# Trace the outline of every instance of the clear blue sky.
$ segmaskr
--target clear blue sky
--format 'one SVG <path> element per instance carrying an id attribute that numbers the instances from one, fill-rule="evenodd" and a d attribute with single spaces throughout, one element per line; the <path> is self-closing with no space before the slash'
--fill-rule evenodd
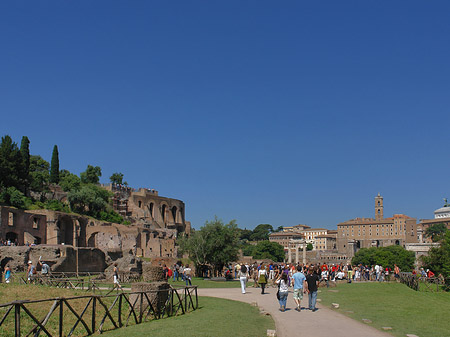
<path id="1" fill-rule="evenodd" d="M 49 161 L 54 143 L 59 147 L 60 167 L 78 174 L 90 163 L 103 169 L 102 183 L 114 172 L 123 172 L 129 185 L 156 188 L 162 195 L 183 200 L 186 204 L 186 217 L 197 228 L 216 215 L 226 221 L 236 219 L 240 227 L 252 228 L 262 222 L 276 226 L 302 223 L 317 227 L 335 228 L 337 223 L 358 216 L 374 216 L 374 196 L 379 192 L 384 196 L 385 214 L 402 213 L 419 218 L 432 218 L 434 210 L 443 204 L 442 198 L 450 195 L 450 1 L 444 1 L 220 1 L 9 1 L 0 3 L 0 135 L 10 134 L 18 144 L 24 134 L 30 138 L 32 154 L 39 154 Z"/>

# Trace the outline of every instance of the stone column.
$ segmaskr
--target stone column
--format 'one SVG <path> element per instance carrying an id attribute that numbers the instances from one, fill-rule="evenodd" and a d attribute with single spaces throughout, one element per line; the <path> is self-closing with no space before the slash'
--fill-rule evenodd
<path id="1" fill-rule="evenodd" d="M 303 243 L 303 251 L 302 262 L 305 267 L 306 263 L 306 243 L 307 242 Z"/>
<path id="2" fill-rule="evenodd" d="M 296 256 L 295 263 L 297 264 L 299 261 L 299 244 L 296 244 L 295 247 Z"/>
<path id="3" fill-rule="evenodd" d="M 291 249 L 290 245 L 288 245 L 288 263 L 291 263 L 292 262 L 292 258 Z"/>

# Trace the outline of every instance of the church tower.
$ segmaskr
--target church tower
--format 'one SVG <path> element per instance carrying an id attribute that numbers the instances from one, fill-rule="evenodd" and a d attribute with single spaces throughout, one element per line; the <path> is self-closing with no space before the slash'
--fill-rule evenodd
<path id="1" fill-rule="evenodd" d="M 383 219 L 383 198 L 378 192 L 378 194 L 375 198 L 375 219 L 378 221 Z"/>

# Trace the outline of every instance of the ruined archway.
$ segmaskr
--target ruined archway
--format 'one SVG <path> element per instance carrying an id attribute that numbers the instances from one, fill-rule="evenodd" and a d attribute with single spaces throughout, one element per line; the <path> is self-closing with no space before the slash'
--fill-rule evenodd
<path id="1" fill-rule="evenodd" d="M 7 232 L 5 238 L 7 242 L 8 240 L 13 244 L 17 241 L 18 243 L 18 234 L 14 232 Z"/>
<path id="2" fill-rule="evenodd" d="M 155 203 L 151 202 L 148 207 L 151 219 L 152 218 L 154 218 L 154 204 Z"/>
<path id="3" fill-rule="evenodd" d="M 175 223 L 177 223 L 177 207 L 175 206 L 173 206 L 171 210 L 173 219 L 174 224 Z"/>
<path id="4" fill-rule="evenodd" d="M 161 207 L 161 214 L 163 223 L 166 223 L 166 215 L 167 205 L 163 204 Z"/>
<path id="5" fill-rule="evenodd" d="M 96 233 L 92 233 L 89 238 L 87 244 L 88 247 L 96 248 L 97 244 L 97 236 L 98 232 L 94 232 Z"/>

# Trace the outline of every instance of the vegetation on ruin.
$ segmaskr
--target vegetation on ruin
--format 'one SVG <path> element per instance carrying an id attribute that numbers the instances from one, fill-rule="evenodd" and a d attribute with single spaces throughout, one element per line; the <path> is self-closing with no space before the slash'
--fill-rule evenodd
<path id="1" fill-rule="evenodd" d="M 404 248 L 397 245 L 385 247 L 379 247 L 363 248 L 357 251 L 352 260 L 352 265 L 359 265 L 359 264 L 371 266 L 376 264 L 393 269 L 394 269 L 394 264 L 397 264 L 402 271 L 410 271 L 414 268 L 415 256 L 414 252 L 408 251 Z"/>
<path id="2" fill-rule="evenodd" d="M 450 322 L 447 317 L 450 310 L 450 294 L 445 292 L 435 293 L 415 291 L 400 283 L 374 282 L 354 283 L 348 284 L 339 284 L 337 288 L 330 289 L 322 288 L 317 298 L 321 299 L 321 304 L 327 307 L 331 307 L 331 303 L 336 303 L 340 305 L 338 312 L 357 320 L 368 319 L 372 321 L 371 325 L 381 330 L 383 326 L 393 328 L 388 332 L 395 336 L 404 336 L 408 334 L 414 334 L 418 336 L 447 336 L 450 329 Z"/>
<path id="3" fill-rule="evenodd" d="M 1 138 L 0 149 L 0 204 L 23 209 L 46 209 L 67 212 L 72 212 L 93 217 L 100 220 L 117 223 L 123 223 L 123 218 L 112 209 L 111 202 L 112 194 L 98 186 L 102 173 L 100 167 L 88 165 L 86 170 L 78 176 L 66 170 L 59 170 L 59 156 L 57 144 L 53 149 L 51 164 L 38 155 L 30 155 L 29 146 L 31 141 L 23 136 L 20 149 L 11 137 L 7 135 Z M 62 202 L 52 198 L 50 193 L 52 184 L 61 186 L 62 190 L 68 193 L 68 202 Z M 123 181 L 123 173 L 113 173 L 114 181 Z"/>
<path id="4" fill-rule="evenodd" d="M 103 335 L 110 337 L 119 336 L 126 336 L 130 337 L 139 336 L 147 336 L 162 337 L 173 336 L 196 337 L 227 337 L 231 336 L 240 337 L 258 337 L 267 335 L 267 329 L 275 329 L 275 325 L 271 317 L 261 315 L 258 308 L 246 303 L 224 299 L 208 297 L 199 297 L 199 309 L 184 315 L 150 322 L 105 333 Z"/>

